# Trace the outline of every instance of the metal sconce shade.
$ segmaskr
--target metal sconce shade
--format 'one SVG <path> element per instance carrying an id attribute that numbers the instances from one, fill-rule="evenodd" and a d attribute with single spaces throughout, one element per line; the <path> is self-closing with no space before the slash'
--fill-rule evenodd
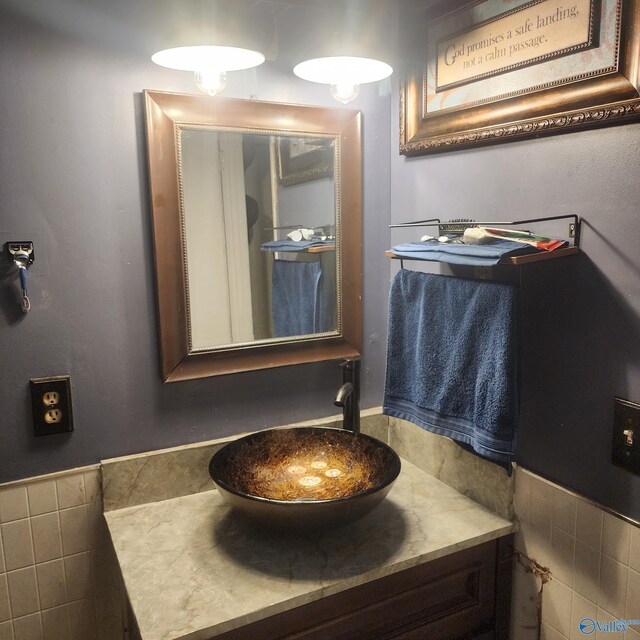
<path id="1" fill-rule="evenodd" d="M 202 92 L 212 96 L 217 94 L 225 88 L 227 80 L 226 72 L 246 69 L 261 65 L 266 57 L 258 51 L 237 47 L 217 45 L 194 45 L 171 48 L 156 52 L 151 58 L 153 62 L 161 66 L 177 70 L 194 72 L 194 79 L 197 86 Z"/>
<path id="2" fill-rule="evenodd" d="M 158 65 L 177 70 L 198 72 L 213 69 L 222 72 L 248 69 L 262 64 L 266 57 L 260 52 L 237 47 L 214 45 L 195 45 L 171 48 L 159 51 L 152 56 L 152 61 Z"/>
<path id="3" fill-rule="evenodd" d="M 348 77 L 361 84 L 379 81 L 391 75 L 393 71 L 391 66 L 381 61 L 369 58 L 349 56 L 333 56 L 307 60 L 296 65 L 293 70 L 294 74 L 303 79 L 320 83 L 333 84 L 339 77 Z"/>
<path id="4" fill-rule="evenodd" d="M 358 94 L 360 84 L 379 81 L 388 77 L 392 74 L 393 70 L 391 66 L 384 62 L 371 58 L 351 56 L 331 56 L 306 60 L 296 65 L 293 70 L 295 75 L 306 80 L 331 85 L 331 95 L 337 100 L 344 103 L 351 102 Z"/>

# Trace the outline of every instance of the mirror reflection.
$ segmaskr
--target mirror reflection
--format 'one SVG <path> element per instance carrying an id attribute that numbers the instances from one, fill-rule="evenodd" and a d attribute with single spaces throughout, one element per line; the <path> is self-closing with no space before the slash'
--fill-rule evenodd
<path id="1" fill-rule="evenodd" d="M 307 336 L 337 335 L 339 331 L 336 242 L 340 214 L 336 176 L 337 138 L 332 135 L 300 135 L 214 127 L 178 125 L 179 180 L 183 237 L 187 277 L 187 309 L 191 353 Z"/>

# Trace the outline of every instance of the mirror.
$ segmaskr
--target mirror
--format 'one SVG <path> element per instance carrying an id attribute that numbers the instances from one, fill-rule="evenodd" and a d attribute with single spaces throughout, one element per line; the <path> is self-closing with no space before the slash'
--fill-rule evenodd
<path id="1" fill-rule="evenodd" d="M 337 335 L 337 297 L 336 224 L 338 215 L 334 175 L 336 143 L 335 136 L 267 135 L 246 130 L 231 131 L 215 127 L 178 125 L 178 171 L 187 268 L 188 316 L 192 351 L 223 349 L 243 344 L 328 333 Z M 293 170 L 295 161 L 313 168 L 305 172 Z"/>
<path id="2" fill-rule="evenodd" d="M 162 372 L 165 382 L 359 355 L 361 343 L 361 195 L 360 118 L 358 111 L 147 91 L 146 96 L 147 138 L 154 235 Z"/>

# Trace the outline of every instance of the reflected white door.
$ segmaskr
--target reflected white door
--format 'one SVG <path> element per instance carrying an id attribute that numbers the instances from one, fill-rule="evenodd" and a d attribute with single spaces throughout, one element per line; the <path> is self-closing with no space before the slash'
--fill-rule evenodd
<path id="1" fill-rule="evenodd" d="M 201 130 L 186 130 L 181 134 L 182 192 L 187 257 L 191 348 L 198 349 L 254 340 L 253 328 L 244 175 L 241 134 Z"/>

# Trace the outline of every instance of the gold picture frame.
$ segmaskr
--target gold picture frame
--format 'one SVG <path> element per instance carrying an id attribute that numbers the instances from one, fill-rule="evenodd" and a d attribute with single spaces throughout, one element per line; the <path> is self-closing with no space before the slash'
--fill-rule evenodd
<path id="1" fill-rule="evenodd" d="M 640 0 L 576 0 L 570 4 L 554 0 L 479 0 L 463 3 L 439 3 L 430 10 L 422 0 L 408 2 L 403 18 L 410 32 L 408 56 L 410 60 L 400 84 L 400 153 L 409 156 L 435 153 L 595 127 L 623 124 L 640 118 Z"/>
<path id="2" fill-rule="evenodd" d="M 278 177 L 281 185 L 287 186 L 332 176 L 334 163 L 335 147 L 332 140 L 326 137 L 306 138 L 283 137 L 278 142 Z"/>

